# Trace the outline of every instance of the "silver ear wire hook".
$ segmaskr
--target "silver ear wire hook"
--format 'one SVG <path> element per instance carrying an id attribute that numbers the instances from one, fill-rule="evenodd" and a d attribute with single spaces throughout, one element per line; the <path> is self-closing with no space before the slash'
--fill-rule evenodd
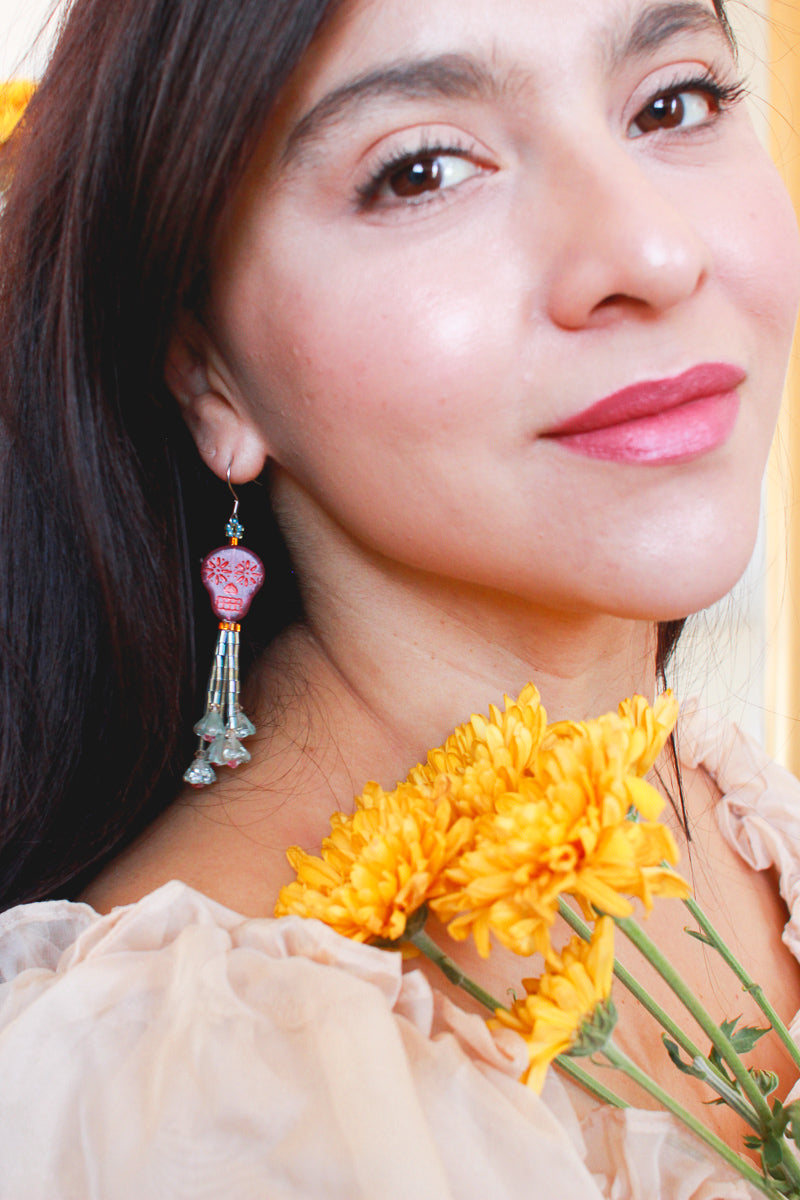
<path id="1" fill-rule="evenodd" d="M 231 515 L 231 519 L 236 518 L 238 514 L 239 500 L 237 493 L 231 483 L 231 469 L 232 463 L 229 463 L 226 474 L 227 481 L 227 485 L 234 499 L 234 507 Z"/>

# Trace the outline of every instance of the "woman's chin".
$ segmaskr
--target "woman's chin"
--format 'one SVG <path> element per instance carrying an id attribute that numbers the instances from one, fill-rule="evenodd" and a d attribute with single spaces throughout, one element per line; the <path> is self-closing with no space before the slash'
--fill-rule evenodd
<path id="1" fill-rule="evenodd" d="M 619 598 L 617 607 L 610 602 L 608 610 L 619 616 L 661 621 L 681 619 L 707 608 L 723 598 L 738 583 L 745 571 L 751 558 L 754 542 L 749 542 L 738 554 L 730 552 L 734 547 L 726 547 L 724 555 L 718 547 L 715 552 L 691 562 L 685 558 L 680 563 L 665 564 L 661 570 L 654 564 L 647 578 L 642 575 L 631 581 L 626 595 Z"/>

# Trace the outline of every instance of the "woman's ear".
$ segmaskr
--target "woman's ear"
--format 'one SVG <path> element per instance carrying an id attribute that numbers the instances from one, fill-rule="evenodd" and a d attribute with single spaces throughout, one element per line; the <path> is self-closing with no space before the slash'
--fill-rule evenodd
<path id="1" fill-rule="evenodd" d="M 225 480 L 229 466 L 231 482 L 242 483 L 256 478 L 264 467 L 268 454 L 267 442 L 225 369 L 207 331 L 192 317 L 184 315 L 170 340 L 165 365 L 165 382 L 180 406 L 184 419 L 207 466 L 221 479 Z"/>

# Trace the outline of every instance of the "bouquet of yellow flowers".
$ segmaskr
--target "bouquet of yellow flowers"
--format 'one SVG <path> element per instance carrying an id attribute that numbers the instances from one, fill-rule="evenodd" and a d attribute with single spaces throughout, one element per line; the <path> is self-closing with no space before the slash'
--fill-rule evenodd
<path id="1" fill-rule="evenodd" d="M 699 927 L 690 933 L 716 950 L 756 1001 L 800 1068 L 800 1052 L 760 987 L 745 972 L 692 898 L 688 883 L 674 870 L 679 853 L 671 833 L 658 819 L 665 801 L 645 778 L 676 724 L 678 705 L 667 691 L 652 706 L 637 696 L 595 721 L 548 723 L 536 689 L 530 684 L 517 699 L 458 728 L 390 793 L 371 782 L 356 799 L 353 814 L 335 813 L 319 858 L 293 846 L 287 853 L 298 878 L 282 890 L 275 914 L 317 917 L 346 937 L 426 955 L 452 980 L 492 1011 L 490 1023 L 514 1029 L 526 1041 L 529 1063 L 522 1080 L 539 1092 L 552 1062 L 602 1100 L 622 1107 L 625 1103 L 574 1061 L 584 1055 L 624 1072 L 767 1196 L 800 1198 L 800 1166 L 792 1146 L 800 1143 L 800 1105 L 768 1100 L 778 1084 L 773 1074 L 746 1067 L 742 1058 L 767 1030 L 737 1027 L 737 1020 L 717 1024 L 634 917 L 633 897 L 649 912 L 657 896 L 683 901 Z M 675 1068 L 701 1080 L 751 1128 L 744 1144 L 760 1152 L 761 1172 L 674 1099 L 618 1048 L 612 1036 L 618 1018 L 610 990 L 615 975 L 664 1029 L 663 1040 Z M 545 968 L 507 1008 L 466 975 L 424 929 L 428 912 L 435 913 L 455 940 L 472 937 L 481 956 L 489 956 L 493 939 L 519 955 L 541 954 Z M 705 1055 L 614 956 L 615 932 L 627 936 L 663 978 L 710 1040 L 711 1050 Z M 557 951 L 550 936 L 558 915 L 575 931 L 567 946 Z"/>

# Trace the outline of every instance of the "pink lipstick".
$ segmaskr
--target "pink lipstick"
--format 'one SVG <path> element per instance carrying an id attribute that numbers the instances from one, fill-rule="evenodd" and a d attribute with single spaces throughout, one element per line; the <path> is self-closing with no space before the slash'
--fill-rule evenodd
<path id="1" fill-rule="evenodd" d="M 705 363 L 692 368 L 675 377 L 634 384 L 603 398 L 542 435 L 577 453 L 604 460 L 658 465 L 686 461 L 709 452 L 727 440 L 735 425 L 739 407 L 737 388 L 746 376 L 741 368 L 726 363 Z"/>

